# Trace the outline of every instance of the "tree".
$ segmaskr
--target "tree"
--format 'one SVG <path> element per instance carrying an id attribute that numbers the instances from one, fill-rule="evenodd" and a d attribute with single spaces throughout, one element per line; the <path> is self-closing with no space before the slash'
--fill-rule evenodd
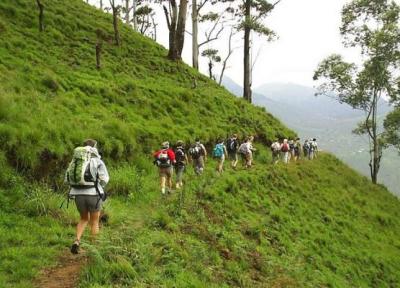
<path id="1" fill-rule="evenodd" d="M 340 102 L 348 104 L 354 108 L 364 110 L 367 116 L 355 131 L 359 134 L 366 134 L 370 141 L 370 160 L 369 165 L 372 182 L 377 184 L 383 145 L 385 140 L 378 126 L 378 103 L 383 95 L 397 102 L 399 95 L 399 78 L 395 78 L 400 64 L 400 31 L 399 27 L 400 7 L 393 1 L 354 0 L 342 8 L 342 23 L 340 29 L 343 38 L 343 42 L 346 47 L 360 47 L 364 62 L 358 66 L 353 63 L 348 63 L 339 55 L 332 55 L 321 62 L 314 74 L 314 80 L 321 80 L 325 81 L 318 88 L 318 94 L 329 94 L 334 92 Z"/>
<path id="2" fill-rule="evenodd" d="M 44 27 L 44 6 L 42 2 L 40 1 L 42 0 L 36 0 L 37 5 L 39 10 L 39 31 L 42 32 L 43 32 L 45 28 Z"/>
<path id="3" fill-rule="evenodd" d="M 214 63 L 219 62 L 221 62 L 221 58 L 218 54 L 218 50 L 214 49 L 207 49 L 203 51 L 202 54 L 203 57 L 207 57 L 209 60 L 208 67 L 209 65 L 209 78 L 215 80 L 215 75 L 214 77 L 213 71 Z"/>
<path id="4" fill-rule="evenodd" d="M 156 25 L 154 17 L 155 15 L 154 11 L 150 6 L 146 5 L 139 7 L 136 12 L 138 31 L 143 35 L 145 35 L 149 28 L 153 28 L 153 37 L 156 37 Z"/>
<path id="5" fill-rule="evenodd" d="M 250 58 L 251 42 L 250 40 L 251 32 L 255 32 L 260 35 L 266 36 L 268 41 L 272 41 L 276 38 L 276 34 L 263 24 L 262 20 L 282 1 L 279 0 L 272 4 L 265 0 L 243 0 L 239 1 L 229 0 L 222 0 L 226 2 L 240 3 L 238 7 L 230 7 L 228 11 L 235 15 L 239 20 L 238 30 L 244 32 L 244 54 L 243 61 L 244 65 L 243 92 L 243 98 L 252 103 L 251 78 L 251 66 L 252 64 Z"/>
<path id="6" fill-rule="evenodd" d="M 384 131 L 385 142 L 387 145 L 391 145 L 395 147 L 400 151 L 400 107 L 397 107 L 395 110 L 388 114 L 384 122 L 384 126 L 385 132 Z"/>
<path id="7" fill-rule="evenodd" d="M 168 8 L 163 4 L 163 8 L 166 19 L 169 32 L 169 49 L 168 58 L 172 60 L 181 60 L 182 51 L 183 49 L 185 36 L 186 16 L 187 12 L 188 0 L 179 0 L 179 9 L 176 0 L 168 0 L 169 4 Z"/>
<path id="8" fill-rule="evenodd" d="M 118 14 L 120 9 L 120 5 L 116 5 L 115 0 L 109 0 L 110 5 L 111 7 L 113 18 L 113 24 L 114 34 L 115 44 L 118 46 L 120 46 L 121 42 L 119 30 L 118 23 Z"/>

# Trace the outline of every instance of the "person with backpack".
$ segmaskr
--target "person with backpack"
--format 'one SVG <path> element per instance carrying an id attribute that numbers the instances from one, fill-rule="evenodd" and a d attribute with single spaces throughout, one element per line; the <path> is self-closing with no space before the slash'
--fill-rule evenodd
<path id="1" fill-rule="evenodd" d="M 251 136 L 247 138 L 246 138 L 245 142 L 241 144 L 238 151 L 242 156 L 243 161 L 244 165 L 247 169 L 250 169 L 252 165 L 253 157 L 253 152 L 257 150 L 252 145 L 254 138 L 255 137 Z"/>
<path id="2" fill-rule="evenodd" d="M 300 138 L 297 138 L 294 144 L 294 159 L 296 162 L 299 158 L 300 160 L 301 149 L 302 149 L 301 145 Z"/>
<path id="3" fill-rule="evenodd" d="M 160 184 L 161 192 L 164 195 L 166 192 L 166 184 L 169 193 L 172 189 L 172 182 L 173 166 L 176 162 L 175 157 L 175 152 L 171 149 L 168 141 L 162 143 L 162 148 L 153 154 L 154 158 L 155 158 L 154 162 L 159 169 Z"/>
<path id="4" fill-rule="evenodd" d="M 289 152 L 290 148 L 288 142 L 288 140 L 286 139 L 284 139 L 282 144 L 281 147 L 281 151 L 283 158 L 283 162 L 286 164 L 288 164 L 289 158 Z"/>
<path id="5" fill-rule="evenodd" d="M 213 150 L 213 156 L 216 160 L 217 158 L 217 164 L 216 171 L 220 174 L 222 174 L 224 161 L 227 156 L 227 150 L 223 140 L 221 139 L 219 139 Z"/>
<path id="6" fill-rule="evenodd" d="M 228 157 L 231 162 L 231 167 L 234 169 L 236 169 L 238 161 L 238 155 L 239 141 L 236 134 L 234 134 L 227 140 L 227 144 L 226 146 L 228 154 Z"/>
<path id="7" fill-rule="evenodd" d="M 109 175 L 107 169 L 98 152 L 97 147 L 97 140 L 89 139 L 84 141 L 83 146 L 75 148 L 73 158 L 69 165 L 65 175 L 65 182 L 70 185 L 69 199 L 74 198 L 78 212 L 80 213 L 80 220 L 76 228 L 76 237 L 70 249 L 71 253 L 78 254 L 82 235 L 88 223 L 89 225 L 92 239 L 99 233 L 99 221 L 102 204 L 106 199 L 106 194 L 104 189 L 109 180 Z"/>
<path id="8" fill-rule="evenodd" d="M 176 189 L 178 189 L 182 188 L 183 184 L 183 175 L 185 171 L 188 160 L 187 156 L 185 152 L 184 145 L 183 141 L 179 140 L 176 144 L 175 153 L 175 160 L 176 160 L 175 164 L 176 180 Z"/>
<path id="9" fill-rule="evenodd" d="M 277 164 L 279 161 L 280 156 L 280 152 L 281 146 L 278 139 L 276 139 L 275 142 L 272 143 L 270 149 L 271 147 L 272 157 L 272 162 L 273 164 Z"/>
<path id="10" fill-rule="evenodd" d="M 203 172 L 205 167 L 205 163 L 207 159 L 207 152 L 205 146 L 201 143 L 199 139 L 197 138 L 194 145 L 188 150 L 190 158 L 193 162 L 193 165 L 195 172 L 197 175 L 201 175 Z"/>
<path id="11" fill-rule="evenodd" d="M 313 138 L 310 138 L 309 143 L 308 141 L 309 145 L 308 156 L 309 160 L 313 160 L 314 158 L 315 148 Z"/>
<path id="12" fill-rule="evenodd" d="M 304 160 L 305 158 L 306 160 L 309 156 L 309 152 L 310 146 L 308 139 L 306 139 L 303 145 Z"/>
<path id="13" fill-rule="evenodd" d="M 288 142 L 289 146 L 289 159 L 288 161 L 292 160 L 290 159 L 295 159 L 295 144 L 294 140 L 290 139 Z"/>

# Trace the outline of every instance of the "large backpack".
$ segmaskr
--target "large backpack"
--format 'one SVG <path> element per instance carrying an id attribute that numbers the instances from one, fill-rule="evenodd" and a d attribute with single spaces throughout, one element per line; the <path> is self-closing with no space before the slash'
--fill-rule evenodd
<path id="1" fill-rule="evenodd" d="M 157 157 L 155 162 L 158 167 L 163 168 L 167 168 L 171 166 L 171 162 L 170 158 L 168 154 L 168 149 L 165 149 L 161 150 Z"/>
<path id="2" fill-rule="evenodd" d="M 303 148 L 303 150 L 307 153 L 308 153 L 310 148 L 310 144 L 307 142 L 308 143 L 304 143 Z"/>
<path id="3" fill-rule="evenodd" d="M 227 151 L 230 153 L 236 153 L 237 151 L 237 145 L 238 147 L 237 140 L 235 139 L 229 138 L 227 141 Z"/>
<path id="4" fill-rule="evenodd" d="M 245 155 L 249 154 L 249 150 L 246 142 L 244 143 L 242 143 L 239 148 L 238 151 L 241 154 Z"/>
<path id="5" fill-rule="evenodd" d="M 176 148 L 175 153 L 176 165 L 179 166 L 184 166 L 185 164 L 186 157 L 185 156 L 185 150 L 184 152 L 183 148 Z"/>
<path id="6" fill-rule="evenodd" d="M 86 188 L 95 187 L 96 183 L 90 170 L 90 164 L 92 156 L 92 152 L 91 147 L 87 146 L 85 147 L 78 147 L 74 149 L 73 158 L 68 167 L 66 174 L 66 179 L 69 185 L 74 188 Z"/>
<path id="7" fill-rule="evenodd" d="M 271 151 L 275 153 L 278 153 L 280 151 L 280 147 L 279 143 L 275 142 L 271 145 Z"/>
<path id="8" fill-rule="evenodd" d="M 218 145 L 217 143 L 213 151 L 213 156 L 216 158 L 221 158 L 224 154 L 224 145 L 220 143 Z"/>
<path id="9" fill-rule="evenodd" d="M 198 144 L 196 144 L 196 145 L 190 148 L 188 152 L 192 159 L 197 159 L 201 156 L 203 155 L 203 151 L 202 147 Z"/>
<path id="10" fill-rule="evenodd" d="M 288 152 L 289 150 L 289 145 L 286 143 L 285 142 L 282 146 L 281 151 L 284 152 Z"/>

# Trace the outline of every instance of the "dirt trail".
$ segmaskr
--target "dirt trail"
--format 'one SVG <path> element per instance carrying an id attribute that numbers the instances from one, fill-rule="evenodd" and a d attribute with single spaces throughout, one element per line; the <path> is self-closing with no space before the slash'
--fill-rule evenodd
<path id="1" fill-rule="evenodd" d="M 72 255 L 67 249 L 62 257 L 60 257 L 57 264 L 55 266 L 44 269 L 40 274 L 38 278 L 35 282 L 35 287 L 46 288 L 73 288 L 77 287 L 82 266 L 87 262 L 87 258 L 84 253 L 76 255 Z"/>

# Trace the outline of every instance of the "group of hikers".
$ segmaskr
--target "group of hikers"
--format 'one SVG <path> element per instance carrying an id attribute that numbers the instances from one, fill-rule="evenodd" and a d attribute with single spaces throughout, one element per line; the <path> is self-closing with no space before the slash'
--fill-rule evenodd
<path id="1" fill-rule="evenodd" d="M 178 189 L 182 188 L 183 184 L 182 178 L 188 164 L 192 163 L 196 175 L 201 175 L 204 170 L 208 155 L 206 148 L 201 142 L 200 139 L 196 139 L 194 144 L 189 149 L 185 149 L 184 141 L 178 140 L 174 148 L 170 147 L 170 143 L 167 141 L 162 143 L 161 148 L 153 154 L 154 159 L 154 163 L 159 169 L 161 193 L 165 194 L 172 191 L 173 187 L 172 180 L 174 170 L 176 174 L 176 181 L 175 188 Z M 239 159 L 239 155 L 241 155 L 245 168 L 250 168 L 252 165 L 253 153 L 256 149 L 251 145 L 255 138 L 252 136 L 246 138 L 242 144 L 235 133 L 230 138 L 225 141 L 224 139 L 218 139 L 212 153 L 212 157 L 217 160 L 216 172 L 222 174 L 223 170 L 225 159 L 229 159 L 232 168 L 236 170 Z"/>
<path id="2" fill-rule="evenodd" d="M 101 207 L 107 196 L 104 189 L 109 180 L 109 175 L 106 167 L 97 149 L 97 141 L 90 139 L 84 141 L 83 146 L 75 148 L 72 160 L 69 165 L 65 175 L 65 182 L 71 186 L 69 197 L 74 198 L 80 217 L 76 230 L 76 237 L 71 247 L 71 252 L 75 254 L 79 253 L 80 242 L 85 228 L 89 223 L 92 239 L 98 234 Z M 184 142 L 180 140 L 172 147 L 168 141 L 162 143 L 161 148 L 153 154 L 154 163 L 158 168 L 162 196 L 172 192 L 173 187 L 173 174 L 176 174 L 175 188 L 180 190 L 183 186 L 183 177 L 187 167 L 191 162 L 196 175 L 200 176 L 204 171 L 208 156 L 207 149 L 200 139 L 196 139 L 194 144 L 187 149 Z M 256 150 L 253 146 L 254 136 L 248 136 L 241 143 L 236 134 L 234 134 L 226 140 L 218 139 L 212 151 L 212 157 L 217 161 L 216 171 L 219 175 L 223 173 L 225 160 L 229 158 L 231 169 L 236 170 L 240 157 L 244 168 L 251 169 L 253 162 L 253 154 Z M 299 138 L 292 140 L 283 139 L 282 143 L 277 140 L 271 144 L 271 148 L 274 165 L 282 158 L 284 163 L 288 163 L 292 158 L 295 162 L 302 157 L 312 159 L 318 155 L 318 146 L 315 138 L 308 140 L 302 145 Z"/>
<path id="3" fill-rule="evenodd" d="M 302 146 L 299 138 L 294 139 L 296 140 L 290 139 L 284 139 L 281 144 L 278 139 L 273 142 L 271 146 L 272 157 L 272 161 L 274 164 L 278 163 L 280 159 L 286 164 L 290 162 L 291 160 L 296 161 L 301 158 L 312 160 L 318 156 L 318 146 L 316 138 L 306 139 Z"/>

